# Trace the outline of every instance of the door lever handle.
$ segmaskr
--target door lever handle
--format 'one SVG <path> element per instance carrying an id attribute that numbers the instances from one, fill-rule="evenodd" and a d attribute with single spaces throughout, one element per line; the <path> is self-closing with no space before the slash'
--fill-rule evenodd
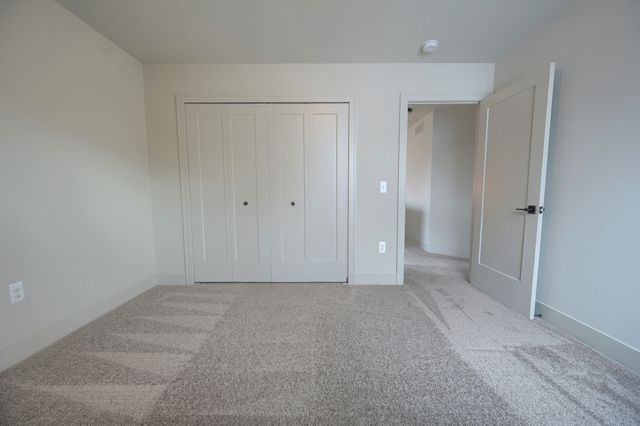
<path id="1" fill-rule="evenodd" d="M 516 208 L 515 210 L 527 212 L 527 214 L 535 214 L 536 212 L 536 206 L 534 205 L 530 205 L 525 208 Z"/>

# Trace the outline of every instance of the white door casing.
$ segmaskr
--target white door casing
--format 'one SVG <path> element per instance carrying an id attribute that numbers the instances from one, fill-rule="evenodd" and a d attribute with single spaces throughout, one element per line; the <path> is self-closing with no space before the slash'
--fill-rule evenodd
<path id="1" fill-rule="evenodd" d="M 471 283 L 497 300 L 529 318 L 533 318 L 538 271 L 538 266 L 542 223 L 546 169 L 555 63 L 548 66 L 486 97 L 480 104 L 474 178 L 474 210 L 471 266 Z M 515 209 L 526 209 L 532 205 L 533 213 Z"/>

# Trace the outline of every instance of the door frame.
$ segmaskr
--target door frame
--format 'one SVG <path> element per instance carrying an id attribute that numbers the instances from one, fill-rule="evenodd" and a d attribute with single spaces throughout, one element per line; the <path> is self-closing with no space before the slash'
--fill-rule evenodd
<path id="1" fill-rule="evenodd" d="M 397 241 L 396 266 L 396 284 L 404 284 L 405 230 L 406 174 L 408 133 L 408 108 L 410 104 L 429 105 L 436 105 L 449 104 L 454 105 L 475 104 L 479 104 L 482 99 L 493 92 L 474 94 L 430 94 L 408 93 L 400 93 L 399 128 L 398 182 Z"/>
<path id="2" fill-rule="evenodd" d="M 354 234 L 355 200 L 356 152 L 355 148 L 356 122 L 355 112 L 356 98 L 352 96 L 256 96 L 217 94 L 176 94 L 176 111 L 178 139 L 179 168 L 184 258 L 185 284 L 190 285 L 195 284 L 194 273 L 189 182 L 188 171 L 188 157 L 186 127 L 186 104 L 293 104 L 316 103 L 347 103 L 349 108 L 348 139 L 348 208 L 347 265 L 347 283 L 352 283 L 354 275 Z"/>

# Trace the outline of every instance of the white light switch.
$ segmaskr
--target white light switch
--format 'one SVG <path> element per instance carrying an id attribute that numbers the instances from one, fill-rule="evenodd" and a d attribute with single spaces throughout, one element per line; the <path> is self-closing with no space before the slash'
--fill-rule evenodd
<path id="1" fill-rule="evenodd" d="M 380 254 L 382 254 L 386 253 L 386 242 L 384 241 L 380 241 L 379 244 L 378 250 Z"/>
<path id="2" fill-rule="evenodd" d="M 387 193 L 387 181 L 380 181 L 380 193 Z"/>

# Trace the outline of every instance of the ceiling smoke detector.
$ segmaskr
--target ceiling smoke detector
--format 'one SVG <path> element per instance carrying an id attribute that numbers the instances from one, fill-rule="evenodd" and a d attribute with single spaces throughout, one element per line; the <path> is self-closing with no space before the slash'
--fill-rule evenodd
<path id="1" fill-rule="evenodd" d="M 438 40 L 427 40 L 422 44 L 421 49 L 423 53 L 428 54 L 432 53 L 434 51 L 438 48 L 439 42 Z"/>

